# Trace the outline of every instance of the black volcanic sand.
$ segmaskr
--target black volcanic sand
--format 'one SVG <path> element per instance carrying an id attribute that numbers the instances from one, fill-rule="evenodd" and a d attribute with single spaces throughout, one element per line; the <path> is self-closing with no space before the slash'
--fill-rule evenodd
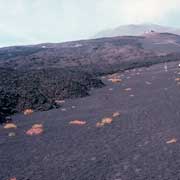
<path id="1" fill-rule="evenodd" d="M 166 72 L 164 68 L 164 64 L 155 65 L 151 67 L 132 70 L 121 73 L 122 82 L 118 83 L 114 83 L 107 81 L 107 76 L 102 79 L 108 85 L 100 89 L 92 90 L 91 96 L 66 101 L 61 108 L 48 111 L 35 113 L 31 116 L 25 116 L 21 114 L 13 116 L 13 121 L 17 125 L 17 129 L 13 130 L 0 128 L 0 180 L 6 180 L 11 177 L 15 177 L 19 180 L 122 180 L 178 180 L 180 177 L 180 92 L 180 86 L 175 79 L 180 76 L 177 62 L 168 63 L 168 71 Z M 44 124 L 44 133 L 37 136 L 29 136 L 25 133 L 32 125 L 38 123 Z M 122 114 L 119 117 L 113 118 L 113 122 L 100 128 L 96 128 L 96 123 L 105 117 L 111 117 L 113 113 L 118 111 Z M 83 126 L 70 125 L 69 122 L 76 119 L 83 120 L 88 123 Z M 15 132 L 17 136 L 11 137 L 7 136 L 9 132 Z M 167 141 L 176 138 L 177 142 L 168 144 Z"/>

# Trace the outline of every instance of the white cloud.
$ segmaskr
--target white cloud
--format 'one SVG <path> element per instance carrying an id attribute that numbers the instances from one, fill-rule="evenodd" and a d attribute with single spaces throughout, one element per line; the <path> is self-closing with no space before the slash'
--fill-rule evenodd
<path id="1" fill-rule="evenodd" d="M 27 43 L 25 44 L 44 42 L 50 41 L 53 42 L 72 40 L 89 37 L 101 30 L 114 27 L 122 24 L 135 23 L 143 23 L 147 22 L 156 23 L 161 23 L 171 12 L 180 11 L 180 0 L 49 0 L 0 0 L 0 32 L 1 30 L 0 39 L 3 35 L 3 40 L 7 35 L 8 42 L 9 44 L 11 37 L 17 38 L 16 44 Z M 5 40 L 0 44 L 7 44 Z M 18 40 L 22 38 L 22 41 Z"/>
<path id="2" fill-rule="evenodd" d="M 139 23 L 150 22 L 159 21 L 167 17 L 167 15 L 171 12 L 179 9 L 180 7 L 180 1 L 178 0 L 135 0 L 131 1 L 123 0 L 121 6 L 121 15 L 122 13 L 125 17 L 124 19 L 129 22 L 135 22 Z"/>
<path id="3" fill-rule="evenodd" d="M 114 24 L 114 26 L 118 26 L 118 24 L 138 23 L 142 23 L 151 22 L 151 23 L 160 22 L 164 19 L 171 13 L 176 11 L 180 11 L 180 0 L 110 0 L 112 1 L 106 0 L 97 1 L 99 2 L 99 9 L 102 15 L 106 17 L 107 23 L 112 24 L 110 25 Z"/>

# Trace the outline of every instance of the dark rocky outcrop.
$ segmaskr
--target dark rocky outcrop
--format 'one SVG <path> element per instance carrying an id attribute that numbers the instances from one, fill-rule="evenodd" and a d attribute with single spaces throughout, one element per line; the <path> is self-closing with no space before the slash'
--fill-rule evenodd
<path id="1" fill-rule="evenodd" d="M 30 108 L 34 110 L 38 110 L 42 111 L 47 110 L 58 107 L 55 100 L 60 100 L 64 99 L 69 98 L 81 97 L 89 95 L 90 89 L 94 87 L 102 87 L 103 83 L 92 75 L 81 71 L 57 69 L 51 69 L 31 70 L 25 71 L 1 68 L 0 71 L 1 76 L 0 81 L 0 112 L 1 118 L 7 115 L 22 111 L 25 109 Z"/>

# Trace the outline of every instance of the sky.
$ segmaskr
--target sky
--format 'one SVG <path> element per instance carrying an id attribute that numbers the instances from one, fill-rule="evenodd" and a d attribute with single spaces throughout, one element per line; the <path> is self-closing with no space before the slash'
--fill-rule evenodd
<path id="1" fill-rule="evenodd" d="M 32 44 L 48 42 L 61 42 L 82 39 L 86 39 L 92 37 L 100 31 L 105 30 L 127 24 L 134 24 L 149 23 L 158 24 L 180 28 L 180 21 L 178 20 L 180 16 L 180 0 L 0 0 L 0 47 L 4 46 L 28 44 Z"/>

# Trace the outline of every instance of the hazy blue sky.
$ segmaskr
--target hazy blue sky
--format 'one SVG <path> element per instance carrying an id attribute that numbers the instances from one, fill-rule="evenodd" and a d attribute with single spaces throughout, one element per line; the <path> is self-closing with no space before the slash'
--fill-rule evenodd
<path id="1" fill-rule="evenodd" d="M 115 27 L 124 24 L 153 23 L 179 27 L 180 23 L 179 19 L 180 15 L 180 0 L 0 0 L 0 46 L 4 46 L 18 44 L 28 44 L 44 42 L 59 42 L 71 40 L 87 38 L 92 36 L 102 30 Z"/>

